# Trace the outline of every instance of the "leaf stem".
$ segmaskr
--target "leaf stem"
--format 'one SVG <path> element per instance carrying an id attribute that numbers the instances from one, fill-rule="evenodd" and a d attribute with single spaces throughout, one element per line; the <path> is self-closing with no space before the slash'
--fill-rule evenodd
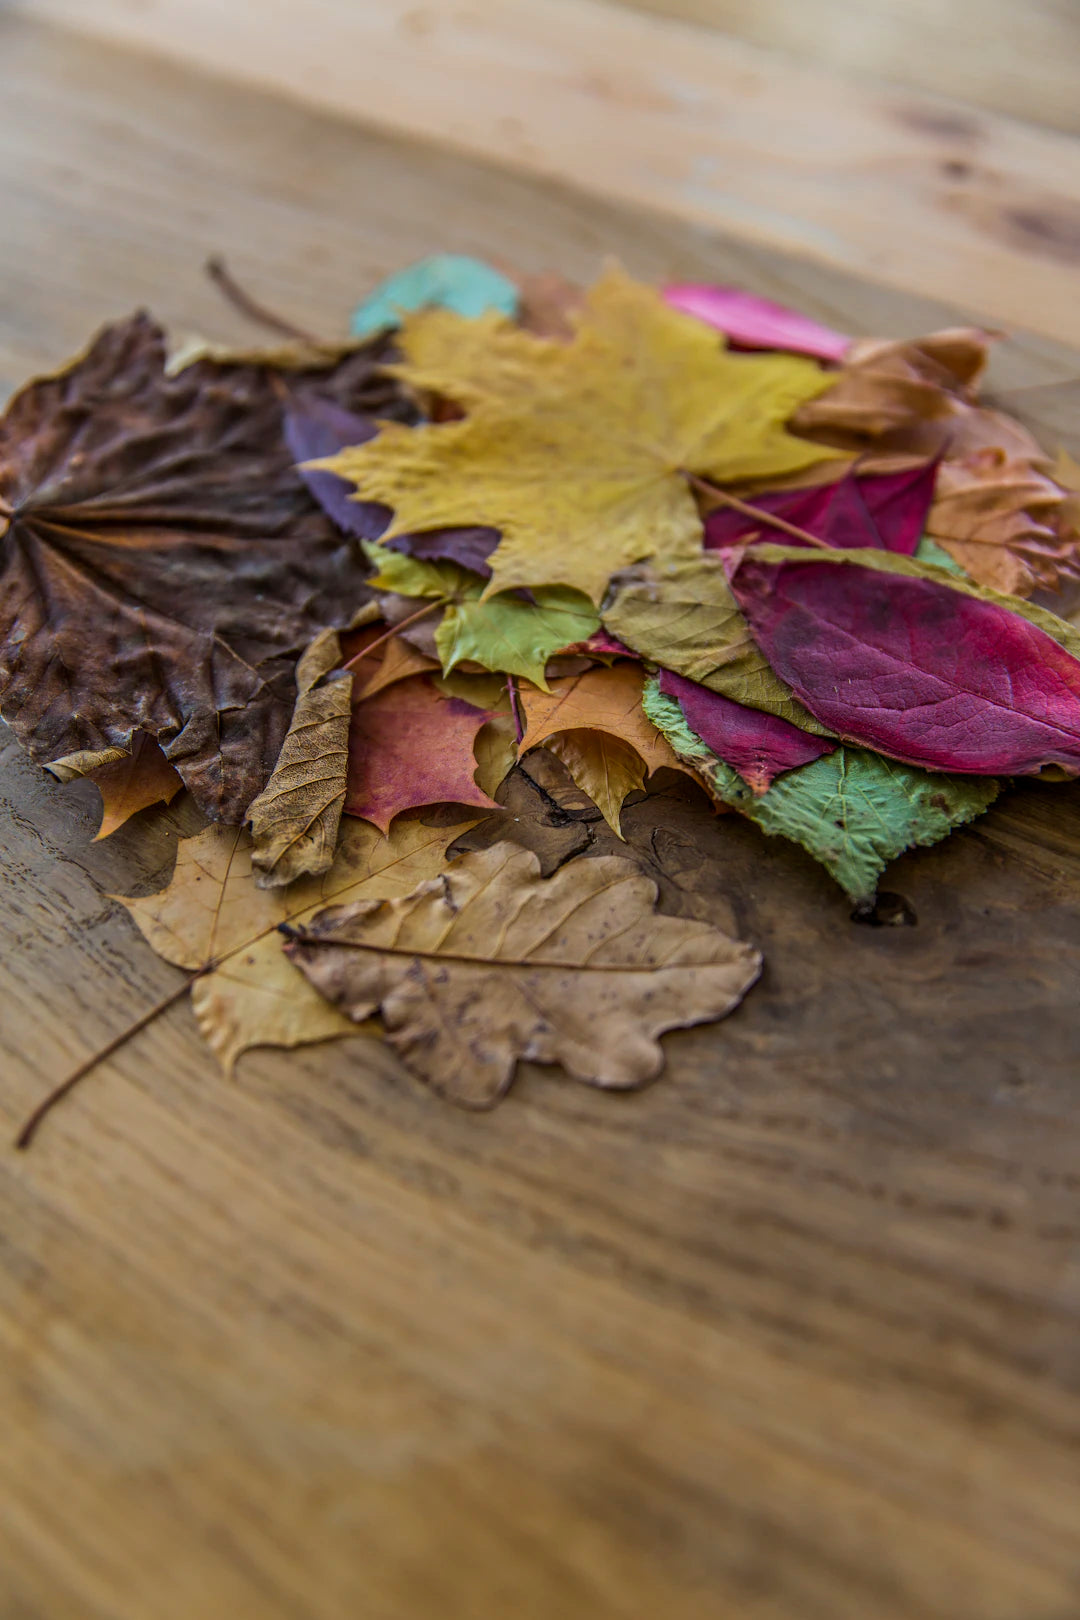
<path id="1" fill-rule="evenodd" d="M 684 475 L 694 487 L 761 525 L 775 528 L 818 549 L 836 549 L 822 539 L 776 515 L 756 507 L 721 489 L 699 476 L 684 470 Z"/>
<path id="2" fill-rule="evenodd" d="M 24 1151 L 29 1148 L 40 1126 L 54 1107 L 73 1091 L 82 1079 L 163 1013 L 180 1001 L 197 979 L 210 972 L 216 963 L 210 962 L 189 975 L 179 986 L 155 1004 L 102 1048 L 96 1052 L 53 1088 L 35 1108 L 24 1122 L 14 1140 L 14 1148 Z"/>
<path id="3" fill-rule="evenodd" d="M 207 275 L 230 304 L 249 320 L 292 340 L 315 344 L 319 341 L 314 335 L 268 309 L 249 295 L 231 275 L 222 256 L 214 255 L 207 260 L 204 268 Z"/>
<path id="4" fill-rule="evenodd" d="M 517 685 L 512 674 L 507 673 L 507 691 L 516 734 L 516 740 L 519 746 L 525 736 L 525 731 L 520 712 Z"/>
<path id="5" fill-rule="evenodd" d="M 419 621 L 440 607 L 448 604 L 450 598 L 443 596 L 432 600 L 423 607 L 392 626 L 383 634 L 361 649 L 340 668 L 346 671 L 355 670 L 373 652 L 382 646 L 402 630 Z"/>

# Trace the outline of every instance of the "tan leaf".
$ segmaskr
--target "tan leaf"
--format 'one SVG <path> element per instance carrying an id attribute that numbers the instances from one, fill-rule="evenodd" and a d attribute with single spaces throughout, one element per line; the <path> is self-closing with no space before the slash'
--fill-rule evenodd
<path id="1" fill-rule="evenodd" d="M 144 898 L 122 900 L 150 945 L 168 961 L 189 971 L 216 964 L 192 984 L 192 1004 L 201 1032 L 229 1073 L 242 1052 L 253 1046 L 294 1046 L 356 1032 L 357 1027 L 317 994 L 284 956 L 276 930 L 283 921 L 302 922 L 330 903 L 364 897 L 388 898 L 405 893 L 440 870 L 447 846 L 472 823 L 436 828 L 423 826 L 418 819 L 401 817 L 386 838 L 364 822 L 347 822 L 332 869 L 284 888 L 261 889 L 254 886 L 251 839 L 242 829 L 213 826 L 180 844 L 173 879 L 163 891 Z"/>
<path id="2" fill-rule="evenodd" d="M 560 1064 L 570 1076 L 590 1084 L 619 1088 L 638 1086 L 658 1075 L 665 1059 L 657 1037 L 664 1031 L 722 1017 L 737 1004 L 760 972 L 760 954 L 711 925 L 656 914 L 657 886 L 630 861 L 610 856 L 575 862 L 543 880 L 535 854 L 504 843 L 460 857 L 438 880 L 421 884 L 410 896 L 385 903 L 363 901 L 320 914 L 286 949 L 326 998 L 357 1022 L 380 1010 L 389 1040 L 413 1073 L 451 1100 L 473 1107 L 490 1107 L 509 1088 L 518 1059 Z"/>
<path id="3" fill-rule="evenodd" d="M 341 652 L 338 633 L 327 628 L 316 636 L 297 665 L 297 695 L 292 720 L 269 782 L 249 808 L 248 821 L 253 839 L 252 863 L 257 886 L 268 888 L 287 884 L 304 875 L 325 871 L 333 860 L 345 796 L 353 675 L 340 672 Z"/>
<path id="4" fill-rule="evenodd" d="M 441 667 L 438 660 L 427 656 L 412 645 L 402 636 L 394 636 L 386 643 L 379 666 L 354 693 L 355 702 L 360 702 L 400 680 L 414 674 L 438 671 Z"/>
<path id="5" fill-rule="evenodd" d="M 131 752 L 115 748 L 77 753 L 52 762 L 46 767 L 59 781 L 68 782 L 83 777 L 95 783 L 101 794 L 103 805 L 102 821 L 94 841 L 108 837 L 141 810 L 159 803 L 169 804 L 183 786 L 182 778 L 166 758 L 156 741 L 146 733 L 138 731 L 133 735 Z"/>
<path id="6" fill-rule="evenodd" d="M 985 363 L 987 335 L 974 329 L 958 329 L 908 343 L 864 341 L 854 346 L 832 389 L 801 407 L 792 420 L 796 430 L 846 448 L 870 450 L 862 471 L 887 471 L 884 459 L 902 454 L 941 458 L 935 495 L 926 529 L 978 583 L 1012 594 L 1028 595 L 1037 587 L 1058 588 L 1062 576 L 1075 576 L 1080 570 L 1077 527 L 1066 494 L 1039 444 L 1021 424 L 1005 414 L 979 407 L 974 393 Z"/>
<path id="7" fill-rule="evenodd" d="M 621 837 L 620 811 L 627 794 L 643 788 L 646 775 L 664 767 L 691 774 L 644 713 L 641 702 L 644 679 L 643 669 L 625 659 L 609 667 L 596 666 L 568 678 L 552 680 L 548 694 L 523 684 L 520 695 L 527 727 L 519 749 L 522 754 L 544 743 L 560 759 L 577 785 L 591 797 L 614 832 Z"/>

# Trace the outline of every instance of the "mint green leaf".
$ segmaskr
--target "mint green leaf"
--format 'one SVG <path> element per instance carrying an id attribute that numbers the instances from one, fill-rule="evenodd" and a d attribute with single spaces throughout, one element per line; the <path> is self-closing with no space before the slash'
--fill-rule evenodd
<path id="1" fill-rule="evenodd" d="M 351 333 L 361 338 L 382 329 L 399 325 L 401 313 L 431 306 L 447 308 L 466 318 L 475 318 L 490 310 L 512 317 L 517 315 L 520 301 L 518 289 L 508 278 L 481 261 L 462 255 L 440 254 L 425 258 L 388 277 L 354 312 L 351 323 Z"/>
<path id="2" fill-rule="evenodd" d="M 778 777 L 766 793 L 757 798 L 734 770 L 716 758 L 687 724 L 677 701 L 660 693 L 656 679 L 648 679 L 642 702 L 649 719 L 662 731 L 680 759 L 694 768 L 717 798 L 754 820 L 766 833 L 794 840 L 820 861 L 856 904 L 872 902 L 880 875 L 889 862 L 909 847 L 934 844 L 985 810 L 999 793 L 999 783 L 991 778 L 933 773 L 906 766 L 865 750 L 846 747 Z"/>
<path id="3" fill-rule="evenodd" d="M 967 578 L 966 570 L 942 547 L 929 536 L 922 536 L 914 554 L 915 560 L 944 570 L 958 577 Z"/>

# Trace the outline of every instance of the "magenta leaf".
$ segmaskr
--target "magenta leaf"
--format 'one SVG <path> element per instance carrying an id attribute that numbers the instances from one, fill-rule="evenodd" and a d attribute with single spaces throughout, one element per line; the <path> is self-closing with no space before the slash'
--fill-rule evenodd
<path id="1" fill-rule="evenodd" d="M 853 340 L 789 308 L 738 289 L 704 284 L 675 284 L 664 287 L 663 296 L 669 305 L 697 318 L 725 333 L 731 345 L 738 348 L 783 350 L 837 363 L 843 360 Z"/>
<path id="2" fill-rule="evenodd" d="M 378 541 L 390 523 L 393 511 L 383 503 L 355 500 L 355 485 L 331 472 L 303 465 L 308 462 L 328 457 L 349 446 L 365 443 L 377 435 L 377 424 L 367 417 L 356 415 L 309 393 L 292 401 L 285 415 L 285 440 L 309 492 L 342 531 L 367 541 Z M 487 559 L 500 541 L 497 529 L 473 526 L 435 530 L 413 535 L 403 535 L 386 542 L 388 548 L 427 561 L 449 560 L 488 579 L 491 572 Z"/>
<path id="3" fill-rule="evenodd" d="M 989 775 L 1033 774 L 1050 762 L 1080 773 L 1080 662 L 1037 625 L 998 604 L 956 591 L 935 581 L 822 558 L 770 562 L 748 553 L 736 573 L 732 585 L 755 637 L 774 670 L 819 721 L 840 736 L 907 763 L 934 770 Z"/>
<path id="4" fill-rule="evenodd" d="M 834 750 L 836 743 L 808 734 L 782 718 L 750 708 L 671 671 L 659 671 L 659 692 L 678 701 L 686 722 L 717 758 L 733 768 L 757 795 L 766 792 L 774 780 L 784 772 L 809 763 Z"/>
<path id="5" fill-rule="evenodd" d="M 931 461 L 912 469 L 881 476 L 857 477 L 850 473 L 834 484 L 778 492 L 752 497 L 751 504 L 841 549 L 882 549 L 913 556 L 922 536 L 934 492 L 937 462 Z M 716 550 L 737 544 L 756 532 L 767 536 L 771 531 L 735 509 L 722 507 L 710 513 L 705 523 L 705 549 Z M 781 539 L 779 531 L 772 531 L 772 538 Z"/>

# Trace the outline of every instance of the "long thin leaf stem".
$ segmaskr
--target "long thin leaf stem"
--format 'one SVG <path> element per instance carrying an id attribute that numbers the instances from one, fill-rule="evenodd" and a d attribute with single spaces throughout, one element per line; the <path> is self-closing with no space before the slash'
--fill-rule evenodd
<path id="1" fill-rule="evenodd" d="M 102 1048 L 97 1051 L 50 1091 L 28 1116 L 14 1140 L 14 1147 L 19 1150 L 28 1149 L 45 1118 L 88 1074 L 162 1014 L 180 1001 L 195 981 L 211 971 L 216 964 L 212 961 L 189 975 L 180 985 L 150 1008 Z"/>
<path id="2" fill-rule="evenodd" d="M 513 675 L 507 674 L 507 689 L 515 730 L 517 744 L 521 743 L 525 734 L 525 729 L 521 716 L 519 705 L 519 697 L 516 683 Z"/>
<path id="3" fill-rule="evenodd" d="M 440 597 L 435 599 L 404 619 L 393 625 L 383 634 L 361 649 L 349 660 L 341 666 L 343 670 L 350 671 L 358 668 L 363 661 L 402 630 L 419 621 L 440 607 L 447 605 L 449 597 Z"/>
<path id="4" fill-rule="evenodd" d="M 836 549 L 822 539 L 776 515 L 756 507 L 721 489 L 695 474 L 686 472 L 685 476 L 694 487 L 763 526 L 775 528 L 818 549 Z"/>
<path id="5" fill-rule="evenodd" d="M 270 310 L 254 299 L 233 277 L 221 255 L 214 255 L 206 261 L 205 272 L 229 303 L 239 312 L 254 323 L 289 339 L 309 343 L 317 343 L 318 339 L 314 335 Z"/>

